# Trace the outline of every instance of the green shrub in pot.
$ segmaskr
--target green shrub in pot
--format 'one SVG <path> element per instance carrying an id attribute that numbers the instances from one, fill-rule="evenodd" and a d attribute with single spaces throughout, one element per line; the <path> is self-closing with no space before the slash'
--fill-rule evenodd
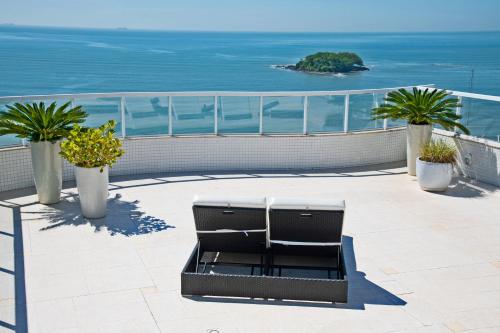
<path id="1" fill-rule="evenodd" d="M 112 120 L 97 128 L 88 128 L 76 126 L 70 132 L 66 140 L 61 143 L 61 155 L 72 164 L 78 167 L 85 168 L 99 168 L 102 173 L 106 166 L 111 167 L 124 153 L 120 139 L 114 137 L 114 130 L 116 122 Z"/>
<path id="2" fill-rule="evenodd" d="M 121 140 L 114 136 L 115 121 L 110 121 L 97 128 L 83 128 L 77 125 L 69 134 L 67 140 L 63 141 L 61 145 L 61 155 L 71 163 L 75 165 L 75 174 L 82 212 L 83 216 L 89 218 L 103 218 L 106 214 L 106 202 L 108 194 L 109 173 L 109 169 L 124 153 Z"/>
<path id="3" fill-rule="evenodd" d="M 419 184 L 422 189 L 429 191 L 445 191 L 448 187 L 451 181 L 453 174 L 453 165 L 456 161 L 457 155 L 457 151 L 454 145 L 442 140 L 436 140 L 422 146 L 420 151 L 420 155 L 416 161 L 416 171 Z"/>
<path id="4" fill-rule="evenodd" d="M 455 147 L 443 140 L 434 140 L 425 145 L 421 147 L 420 152 L 420 160 L 427 162 L 434 163 L 452 163 L 452 164 L 456 162 L 457 151 Z"/>

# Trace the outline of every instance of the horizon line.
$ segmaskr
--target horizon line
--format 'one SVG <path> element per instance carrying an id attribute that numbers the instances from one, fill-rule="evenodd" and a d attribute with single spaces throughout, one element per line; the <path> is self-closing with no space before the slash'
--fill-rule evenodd
<path id="1" fill-rule="evenodd" d="M 282 34 L 293 33 L 299 34 L 301 33 L 305 34 L 309 33 L 316 34 L 338 34 L 342 33 L 349 34 L 355 34 L 360 33 L 364 34 L 389 33 L 413 34 L 418 33 L 476 33 L 485 32 L 483 33 L 500 32 L 500 30 L 431 30 L 427 31 L 417 30 L 400 31 L 396 30 L 366 31 L 301 31 L 269 30 L 213 30 L 209 29 L 205 30 L 187 29 L 166 29 L 144 28 L 112 27 L 95 27 L 73 26 L 34 25 L 21 24 L 17 24 L 9 22 L 0 23 L 0 27 L 13 27 L 36 28 L 70 29 L 81 30 L 97 30 L 112 31 L 163 32 L 171 32 L 204 33 L 284 33 Z"/>

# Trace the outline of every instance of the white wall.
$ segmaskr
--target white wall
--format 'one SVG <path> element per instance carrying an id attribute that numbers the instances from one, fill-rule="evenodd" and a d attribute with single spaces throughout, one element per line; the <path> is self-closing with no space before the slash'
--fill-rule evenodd
<path id="1" fill-rule="evenodd" d="M 111 170 L 111 175 L 123 175 L 168 172 L 259 170 L 304 169 L 324 169 L 340 167 L 370 165 L 405 160 L 405 129 L 393 129 L 386 131 L 376 131 L 329 135 L 299 136 L 234 136 L 160 137 L 124 139 L 125 154 Z M 33 186 L 30 150 L 27 148 L 0 149 L 0 191 Z M 73 167 L 64 162 L 64 180 L 74 179 Z"/>
<path id="2" fill-rule="evenodd" d="M 444 139 L 455 144 L 458 150 L 458 161 L 457 165 L 459 172 L 468 177 L 474 179 L 487 183 L 500 186 L 500 143 L 474 137 L 466 136 L 455 137 L 454 133 L 436 129 L 434 131 L 433 138 L 440 139 Z"/>

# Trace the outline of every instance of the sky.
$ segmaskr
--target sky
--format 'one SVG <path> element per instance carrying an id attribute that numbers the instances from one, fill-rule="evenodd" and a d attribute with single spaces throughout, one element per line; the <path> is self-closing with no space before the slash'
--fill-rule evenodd
<path id="1" fill-rule="evenodd" d="M 500 30 L 500 0 L 420 0 L 416 1 L 400 0 L 275 0 L 87 0 L 0 0 L 0 24 L 32 25 L 66 27 L 150 29 L 155 30 L 235 31 L 354 32 L 463 31 Z"/>

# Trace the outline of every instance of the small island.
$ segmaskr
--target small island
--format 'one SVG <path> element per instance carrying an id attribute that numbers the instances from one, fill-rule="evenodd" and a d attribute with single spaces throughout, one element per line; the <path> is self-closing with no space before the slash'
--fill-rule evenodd
<path id="1" fill-rule="evenodd" d="M 308 56 L 307 56 L 294 65 L 277 65 L 276 68 L 286 69 L 311 73 L 315 73 L 328 74 L 328 73 L 335 74 L 339 73 L 343 74 L 362 71 L 369 70 L 364 64 L 362 59 L 357 54 L 350 52 L 319 52 Z"/>

